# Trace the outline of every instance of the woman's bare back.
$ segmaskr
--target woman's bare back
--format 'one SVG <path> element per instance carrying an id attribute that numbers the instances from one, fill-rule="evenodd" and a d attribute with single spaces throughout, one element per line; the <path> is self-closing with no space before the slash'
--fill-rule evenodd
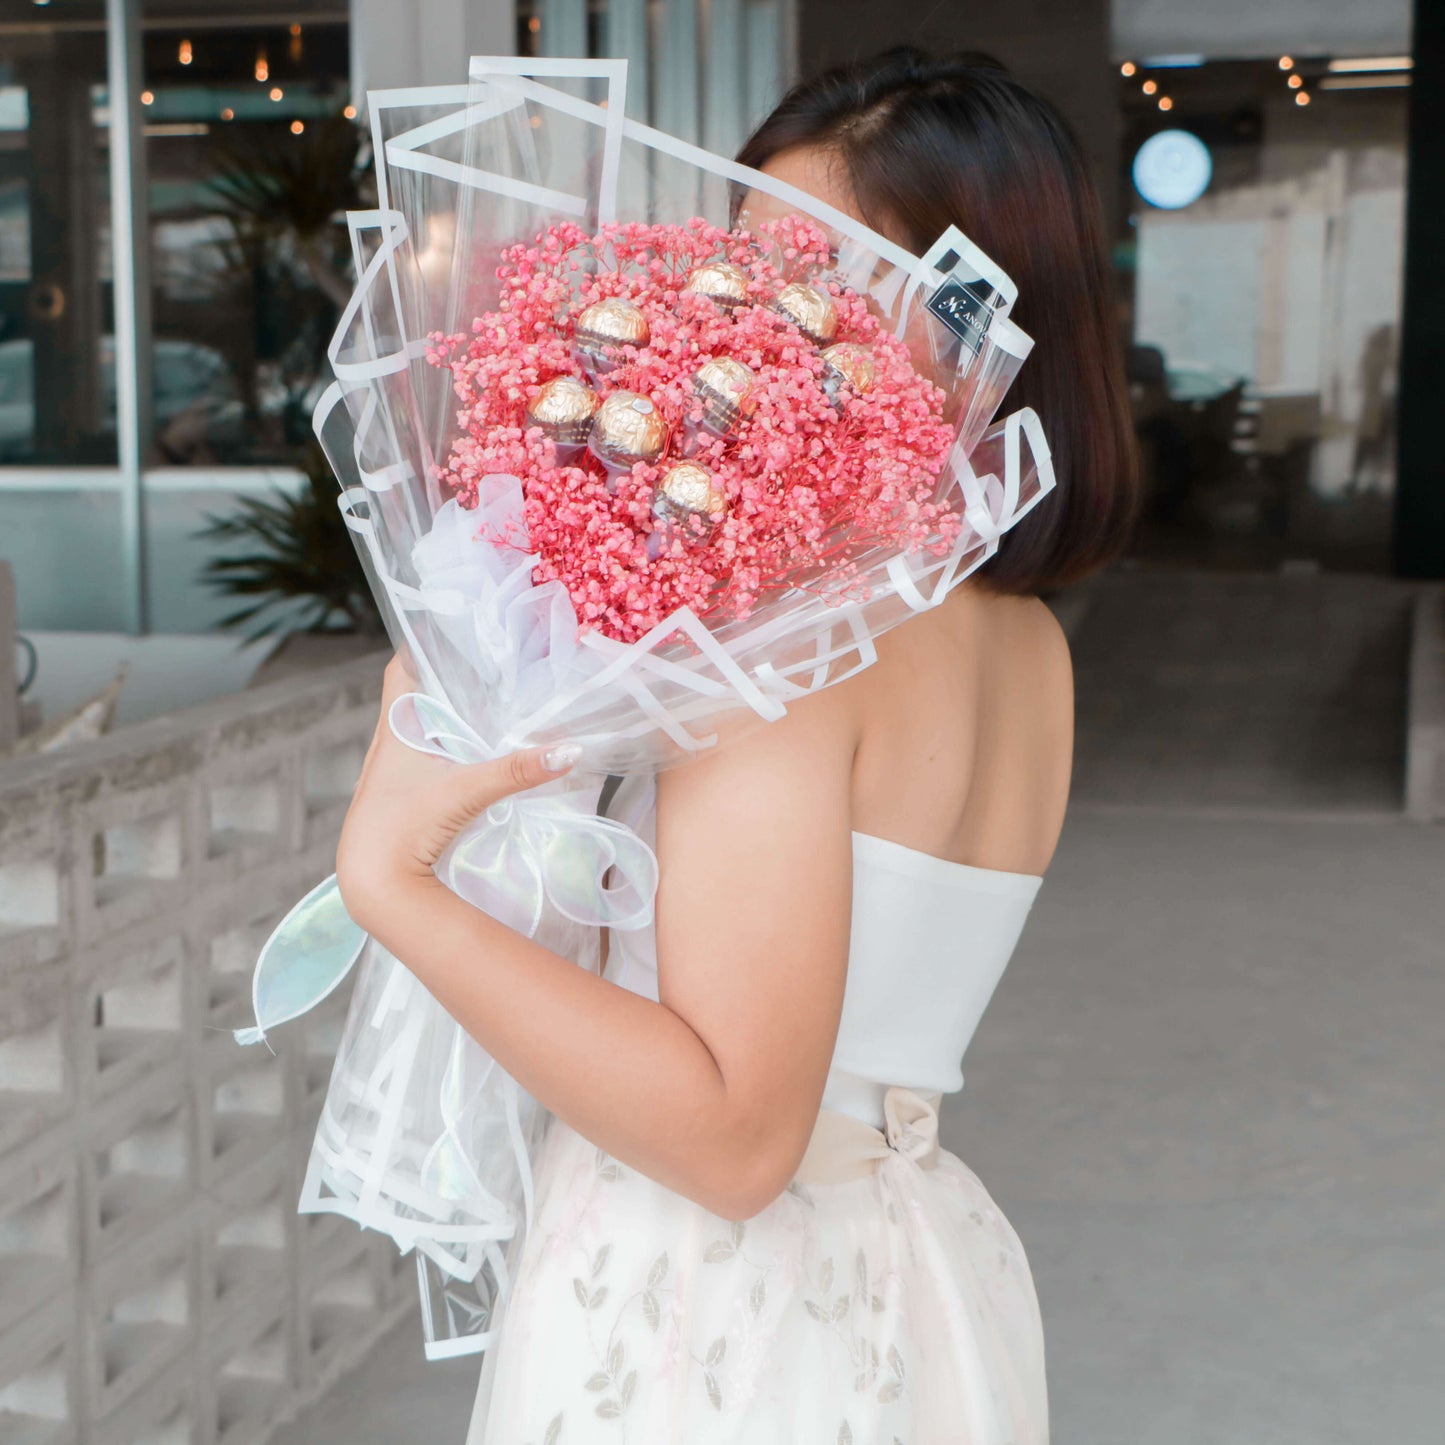
<path id="1" fill-rule="evenodd" d="M 1052 857 L 1062 825 L 1069 788 L 1073 742 L 1072 674 L 1067 642 L 1051 611 L 1036 598 L 1009 597 L 966 585 L 955 590 L 941 606 L 898 626 L 878 640 L 879 661 L 838 689 L 857 712 L 860 739 L 851 780 L 854 828 L 962 864 L 1042 875 Z"/>

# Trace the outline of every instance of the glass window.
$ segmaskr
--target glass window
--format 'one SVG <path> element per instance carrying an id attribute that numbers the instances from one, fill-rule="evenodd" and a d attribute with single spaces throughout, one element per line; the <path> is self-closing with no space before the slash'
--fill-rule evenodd
<path id="1" fill-rule="evenodd" d="M 1213 62 L 1183 69 L 1138 66 L 1124 79 L 1126 240 L 1119 254 L 1132 273 L 1131 385 L 1149 503 L 1136 551 L 1149 559 L 1252 568 L 1297 562 L 1348 569 L 1387 570 L 1394 482 L 1394 426 L 1406 170 L 1408 73 L 1389 70 L 1340 79 L 1322 59 L 1293 59 L 1287 71 L 1274 61 Z M 1202 185 L 1172 196 L 1200 152 L 1210 163 Z"/>
<path id="2" fill-rule="evenodd" d="M 348 114 L 348 27 L 333 20 L 313 23 L 299 7 L 294 21 L 219 28 L 190 25 L 172 2 L 145 6 L 146 146 L 150 196 L 155 425 L 152 466 L 246 466 L 293 462 L 310 435 L 310 412 L 324 384 L 326 343 L 349 290 L 349 250 L 341 212 L 360 203 L 360 131 Z"/>
<path id="3" fill-rule="evenodd" d="M 111 326 L 108 156 L 104 30 L 45 25 L 42 21 L 7 34 L 0 55 L 0 467 L 27 465 L 106 465 L 116 461 L 115 384 L 109 341 Z"/>

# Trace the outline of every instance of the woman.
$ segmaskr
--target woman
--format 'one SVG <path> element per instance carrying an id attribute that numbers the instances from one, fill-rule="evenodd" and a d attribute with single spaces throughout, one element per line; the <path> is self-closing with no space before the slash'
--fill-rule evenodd
<path id="1" fill-rule="evenodd" d="M 576 760 L 566 747 L 463 769 L 412 753 L 379 727 L 341 839 L 338 869 L 348 908 L 555 1117 L 540 1153 L 535 1224 L 517 1258 L 500 1340 L 487 1354 L 470 1437 L 474 1445 L 559 1445 L 618 1439 L 645 1445 L 891 1445 L 1037 1445 L 1048 1437 L 1041 1332 L 1032 1282 L 1019 1240 L 962 1161 L 936 1144 L 936 1103 L 962 1083 L 958 1062 L 1018 935 L 1062 828 L 1072 749 L 1071 672 L 1065 640 L 1038 595 L 1102 566 L 1122 543 L 1134 506 L 1133 462 L 1097 208 L 1075 142 L 1053 111 L 990 62 L 897 52 L 798 86 L 746 144 L 740 158 L 812 192 L 918 252 L 956 223 L 1019 282 L 1018 320 L 1037 342 L 1012 396 L 1045 418 L 1059 489 L 1004 539 L 999 555 L 941 605 L 884 635 L 876 664 L 688 766 L 626 784 L 611 808 L 654 842 L 662 870 L 653 933 L 616 936 L 602 977 L 584 971 L 461 902 L 433 877 L 432 864 L 465 821 L 495 801 L 553 777 Z M 409 683 L 393 662 L 387 700 Z"/>

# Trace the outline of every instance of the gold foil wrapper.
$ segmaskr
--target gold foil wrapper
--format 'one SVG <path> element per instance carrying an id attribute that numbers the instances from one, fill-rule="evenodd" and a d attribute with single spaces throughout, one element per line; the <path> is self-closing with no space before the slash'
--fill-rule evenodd
<path id="1" fill-rule="evenodd" d="M 660 481 L 654 497 L 653 512 L 659 519 L 677 522 L 685 522 L 694 517 L 709 523 L 725 512 L 727 504 L 725 491 L 708 468 L 693 462 L 681 462 L 669 468 Z"/>
<path id="2" fill-rule="evenodd" d="M 527 413 L 530 424 L 540 427 L 553 442 L 562 445 L 582 445 L 587 441 L 600 401 L 595 391 L 584 382 L 574 377 L 564 376 L 545 383 L 529 404 Z"/>
<path id="3" fill-rule="evenodd" d="M 745 303 L 747 298 L 747 277 L 741 268 L 728 261 L 714 261 L 697 266 L 689 275 L 684 289 L 706 296 L 729 311 Z"/>
<path id="4" fill-rule="evenodd" d="M 626 465 L 639 461 L 653 462 L 667 449 L 668 425 L 651 400 L 637 393 L 619 390 L 608 396 L 602 403 L 593 422 L 590 445 L 604 460 Z"/>
<path id="5" fill-rule="evenodd" d="M 620 360 L 624 346 L 643 347 L 650 338 L 650 329 L 645 316 L 639 307 L 623 298 L 606 298 L 587 307 L 578 316 L 575 331 L 577 349 L 594 362 L 613 364 Z"/>
<path id="6" fill-rule="evenodd" d="M 865 394 L 872 389 L 875 377 L 875 362 L 869 349 L 856 343 L 842 342 L 827 347 L 821 354 L 825 367 L 824 384 L 831 398 L 836 400 L 842 383 L 846 382 L 857 394 Z"/>
<path id="7" fill-rule="evenodd" d="M 694 390 L 702 403 L 704 424 L 720 434 L 728 435 L 735 431 L 740 422 L 752 409 L 755 399 L 756 377 L 750 368 L 732 358 L 720 357 L 711 359 L 702 366 L 694 376 Z"/>
<path id="8" fill-rule="evenodd" d="M 773 303 L 773 309 L 791 321 L 811 340 L 820 345 L 831 342 L 836 333 L 837 325 L 836 311 L 831 297 L 820 288 L 804 283 L 794 282 L 781 289 Z"/>

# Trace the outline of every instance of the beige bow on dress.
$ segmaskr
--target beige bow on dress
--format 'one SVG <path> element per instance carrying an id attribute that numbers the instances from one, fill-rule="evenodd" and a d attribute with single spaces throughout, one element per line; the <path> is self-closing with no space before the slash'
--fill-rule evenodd
<path id="1" fill-rule="evenodd" d="M 912 1159 L 923 1168 L 932 1168 L 938 1155 L 938 1111 L 942 1093 L 922 1094 L 897 1084 L 888 1088 L 884 1096 L 885 1129 L 878 1129 L 847 1113 L 821 1108 L 808 1145 L 793 1181 L 805 1185 L 835 1183 L 863 1177 L 875 1170 L 881 1161 L 895 1154 Z"/>

